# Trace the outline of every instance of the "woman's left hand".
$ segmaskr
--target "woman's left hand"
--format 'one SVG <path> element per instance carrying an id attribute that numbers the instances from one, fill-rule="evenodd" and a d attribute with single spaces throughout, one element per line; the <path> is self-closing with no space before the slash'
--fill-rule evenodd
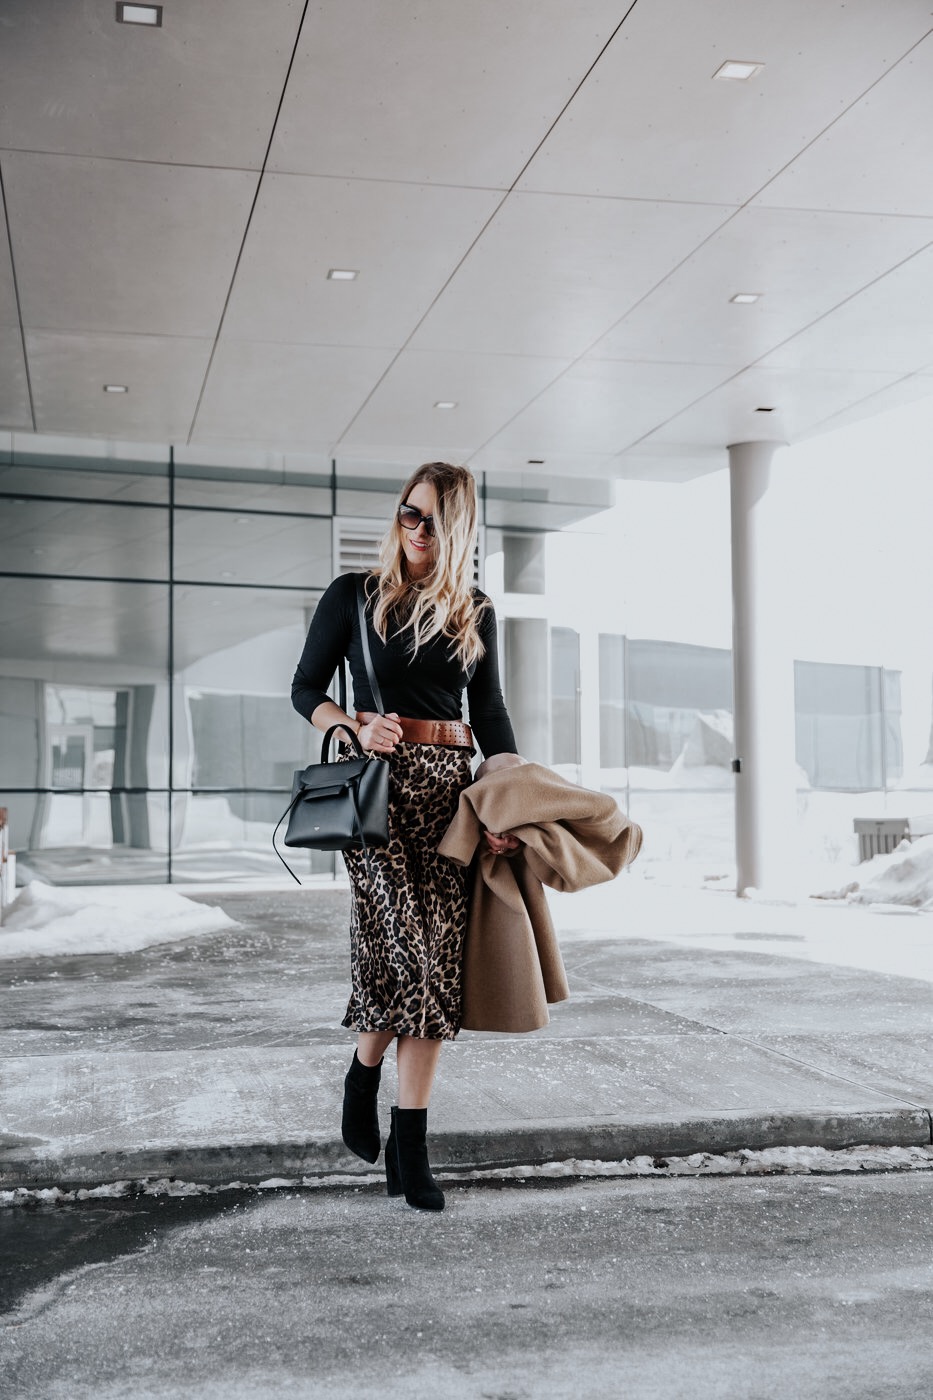
<path id="1" fill-rule="evenodd" d="M 520 839 L 510 833 L 494 833 L 487 830 L 484 834 L 488 848 L 496 855 L 510 855 L 518 850 L 521 844 Z"/>

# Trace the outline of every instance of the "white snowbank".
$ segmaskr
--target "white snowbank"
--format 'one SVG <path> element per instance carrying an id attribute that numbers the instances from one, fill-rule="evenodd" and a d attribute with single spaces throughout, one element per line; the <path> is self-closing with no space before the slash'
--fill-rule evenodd
<path id="1" fill-rule="evenodd" d="M 593 1159 L 570 1159 L 539 1164 L 460 1171 L 437 1171 L 437 1177 L 447 1183 L 490 1180 L 508 1180 L 727 1175 L 828 1175 L 844 1173 L 933 1170 L 933 1146 L 887 1147 L 868 1144 L 835 1150 L 812 1146 L 790 1146 L 756 1150 L 744 1149 L 718 1154 L 702 1152 L 683 1157 L 640 1156 L 612 1161 Z M 352 1188 L 383 1183 L 381 1172 L 294 1178 L 275 1177 L 253 1184 L 238 1180 L 215 1186 L 170 1178 L 123 1180 L 94 1187 L 63 1190 L 57 1187 L 0 1189 L 0 1206 L 72 1203 L 92 1199 L 162 1196 L 182 1197 L 214 1195 L 230 1191 L 245 1192 L 279 1190 Z"/>
<path id="2" fill-rule="evenodd" d="M 55 887 L 35 881 L 26 886 L 5 912 L 0 932 L 0 958 L 45 957 L 73 954 L 126 953 L 235 926 L 235 921 L 218 908 L 201 904 L 162 886 L 139 886 Z"/>
<path id="3" fill-rule="evenodd" d="M 893 853 L 877 856 L 857 867 L 848 881 L 840 887 L 822 892 L 816 897 L 824 899 L 845 899 L 849 902 L 866 905 L 891 905 L 933 911 L 933 835 L 911 841 L 902 841 Z"/>
<path id="4" fill-rule="evenodd" d="M 633 871 L 612 882 L 574 893 L 547 891 L 548 903 L 562 943 L 622 937 L 671 943 L 685 948 L 762 954 L 910 977 L 933 983 L 933 910 L 888 904 L 858 905 L 843 898 L 841 890 L 823 898 L 735 898 L 734 883 L 706 889 L 666 886 L 638 871 L 637 862 Z M 829 878 L 838 878 L 838 872 L 824 865 L 804 888 L 827 891 Z M 849 878 L 858 876 L 858 867 L 850 867 Z"/>
<path id="5" fill-rule="evenodd" d="M 482 1169 L 459 1174 L 470 1179 L 515 1179 L 593 1177 L 652 1177 L 663 1176 L 831 1174 L 861 1172 L 933 1170 L 933 1146 L 889 1147 L 863 1145 L 835 1150 L 814 1146 L 789 1146 L 755 1150 L 743 1149 L 721 1153 L 700 1152 L 685 1157 L 643 1156 L 613 1161 L 571 1159 L 534 1166 Z M 438 1173 L 446 1180 L 456 1179 L 452 1173 Z"/>

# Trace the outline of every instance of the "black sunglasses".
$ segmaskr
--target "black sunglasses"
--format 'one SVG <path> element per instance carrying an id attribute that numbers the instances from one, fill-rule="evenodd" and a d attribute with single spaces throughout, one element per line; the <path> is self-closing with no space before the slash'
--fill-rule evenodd
<path id="1" fill-rule="evenodd" d="M 398 519 L 401 526 L 406 530 L 415 531 L 420 525 L 424 524 L 426 534 L 430 537 L 434 537 L 435 527 L 433 516 L 424 516 L 415 508 L 409 505 L 403 504 L 398 508 Z"/>

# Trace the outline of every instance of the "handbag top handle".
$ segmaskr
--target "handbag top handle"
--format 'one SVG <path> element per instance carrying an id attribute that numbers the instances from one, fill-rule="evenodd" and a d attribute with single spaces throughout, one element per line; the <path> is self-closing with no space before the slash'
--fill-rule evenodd
<path id="1" fill-rule="evenodd" d="M 377 712 L 381 715 L 385 713 L 384 703 L 373 665 L 370 647 L 366 614 L 366 604 L 363 581 L 361 577 L 357 575 L 356 584 L 357 610 L 363 656 L 367 675 Z M 339 674 L 339 706 L 347 714 L 347 679 L 345 661 L 341 658 Z"/>

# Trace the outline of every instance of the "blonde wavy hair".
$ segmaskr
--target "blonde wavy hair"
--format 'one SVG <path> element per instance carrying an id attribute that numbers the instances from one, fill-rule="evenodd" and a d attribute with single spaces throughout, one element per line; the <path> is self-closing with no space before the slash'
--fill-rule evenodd
<path id="1" fill-rule="evenodd" d="M 381 569 L 376 575 L 374 629 L 385 643 L 390 618 L 411 635 L 412 654 L 435 637 L 449 637 L 453 652 L 466 671 L 482 657 L 485 649 L 478 632 L 477 619 L 486 602 L 478 606 L 473 594 L 474 556 L 477 521 L 476 481 L 467 468 L 443 463 L 428 463 L 418 468 L 403 487 L 380 550 Z M 433 514 L 435 549 L 433 569 L 424 578 L 413 581 L 407 574 L 403 545 L 403 529 L 398 520 L 398 506 L 406 502 L 410 491 L 421 482 L 432 484 L 438 500 Z"/>

